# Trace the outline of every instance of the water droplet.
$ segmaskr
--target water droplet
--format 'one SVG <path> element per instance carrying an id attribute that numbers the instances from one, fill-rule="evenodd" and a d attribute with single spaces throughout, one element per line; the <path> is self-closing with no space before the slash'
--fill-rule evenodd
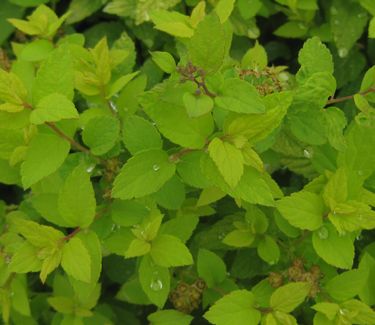
<path id="1" fill-rule="evenodd" d="M 154 291 L 159 291 L 163 288 L 163 284 L 159 277 L 157 272 L 154 272 L 152 280 L 150 284 L 150 288 Z"/>
<path id="2" fill-rule="evenodd" d="M 361 234 L 357 236 L 356 239 L 357 240 L 362 240 L 362 238 L 363 238 Z"/>
<path id="3" fill-rule="evenodd" d="M 305 25 L 303 23 L 299 23 L 298 26 L 300 29 L 304 30 L 305 29 Z"/>
<path id="4" fill-rule="evenodd" d="M 158 171 L 160 168 L 160 166 L 156 164 L 154 164 L 152 168 L 153 168 L 154 171 Z"/>
<path id="5" fill-rule="evenodd" d="M 328 229 L 327 228 L 323 226 L 324 227 L 321 227 L 318 231 L 318 237 L 321 239 L 327 239 L 329 235 Z"/>
<path id="6" fill-rule="evenodd" d="M 332 213 L 334 214 L 332 215 L 336 215 L 337 213 L 335 209 Z"/>
<path id="7" fill-rule="evenodd" d="M 110 106 L 113 111 L 116 112 L 118 111 L 117 106 L 113 103 L 115 102 L 109 101 Z"/>
<path id="8" fill-rule="evenodd" d="M 348 54 L 348 49 L 344 48 L 339 48 L 338 50 L 338 54 L 340 58 L 343 58 L 347 56 Z"/>
<path id="9" fill-rule="evenodd" d="M 339 312 L 341 315 L 345 315 L 348 314 L 349 311 L 346 309 L 340 309 Z"/>
<path id="10" fill-rule="evenodd" d="M 156 122 L 152 122 L 152 125 L 155 126 L 156 126 Z"/>
<path id="11" fill-rule="evenodd" d="M 305 158 L 310 159 L 313 157 L 313 150 L 311 148 L 307 149 L 307 148 L 303 150 L 303 154 Z"/>
<path id="12" fill-rule="evenodd" d="M 358 170 L 357 173 L 359 176 L 363 176 L 363 174 L 364 174 L 362 170 Z"/>
<path id="13" fill-rule="evenodd" d="M 112 224 L 111 229 L 112 232 L 115 231 L 116 228 L 116 224 Z"/>
<path id="14" fill-rule="evenodd" d="M 10 293 L 11 298 L 13 295 L 14 297 L 14 292 L 13 291 L 11 292 Z"/>
<path id="15" fill-rule="evenodd" d="M 91 165 L 87 167 L 86 170 L 87 173 L 90 173 L 94 170 L 95 166 L 96 165 Z"/>
<path id="16" fill-rule="evenodd" d="M 225 274 L 229 277 L 232 275 L 230 274 L 232 273 L 228 272 Z"/>
<path id="17" fill-rule="evenodd" d="M 271 265 L 275 265 L 277 261 L 275 260 L 271 260 L 273 261 L 269 261 L 268 264 Z"/>
<path id="18" fill-rule="evenodd" d="M 367 14 L 363 12 L 358 14 L 357 13 L 357 18 L 364 18 L 366 15 Z"/>
<path id="19" fill-rule="evenodd" d="M 334 19 L 333 23 L 334 25 L 338 25 L 339 24 L 339 20 L 338 19 Z"/>
<path id="20" fill-rule="evenodd" d="M 358 217 L 359 221 L 363 221 L 364 220 L 364 216 L 361 214 L 360 213 Z"/>

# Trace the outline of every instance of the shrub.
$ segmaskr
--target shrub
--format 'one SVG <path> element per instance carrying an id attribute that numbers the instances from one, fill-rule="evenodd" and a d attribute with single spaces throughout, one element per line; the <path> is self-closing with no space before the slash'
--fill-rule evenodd
<path id="1" fill-rule="evenodd" d="M 0 180 L 1 184 L 0 303 L 4 324 L 155 324 L 279 325 L 292 324 L 375 324 L 375 248 L 374 244 L 375 212 L 375 85 L 375 42 L 375 4 L 369 0 L 252 0 L 184 0 L 71 0 L 4 0 L 0 2 L 0 54 Z"/>

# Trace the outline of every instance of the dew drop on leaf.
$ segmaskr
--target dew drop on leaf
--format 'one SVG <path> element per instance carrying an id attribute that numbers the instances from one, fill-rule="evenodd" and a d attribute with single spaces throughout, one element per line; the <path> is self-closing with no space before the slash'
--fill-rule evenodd
<path id="1" fill-rule="evenodd" d="M 305 158 L 310 159 L 313 157 L 313 150 L 311 148 L 307 149 L 307 148 L 303 150 L 303 154 Z"/>
<path id="2" fill-rule="evenodd" d="M 344 48 L 339 48 L 338 50 L 338 54 L 340 58 L 345 58 L 348 54 L 348 49 Z"/>
<path id="3" fill-rule="evenodd" d="M 339 312 L 341 315 L 346 315 L 350 312 L 346 309 L 340 309 Z"/>
<path id="4" fill-rule="evenodd" d="M 153 168 L 154 171 L 158 171 L 160 168 L 160 166 L 156 164 L 154 164 L 152 168 Z"/>
<path id="5" fill-rule="evenodd" d="M 117 106 L 113 103 L 115 102 L 110 101 L 109 103 L 111 107 L 111 109 L 115 112 L 117 112 L 118 111 Z"/>
<path id="6" fill-rule="evenodd" d="M 150 285 L 150 288 L 154 291 L 158 291 L 162 290 L 163 286 L 163 284 L 158 275 L 158 272 L 154 272 L 153 275 Z"/>
<path id="7" fill-rule="evenodd" d="M 327 239 L 329 235 L 328 230 L 327 228 L 323 226 L 324 227 L 321 227 L 318 231 L 318 237 L 321 239 Z"/>
<path id="8" fill-rule="evenodd" d="M 86 170 L 87 173 L 90 173 L 94 170 L 95 166 L 96 165 L 91 165 L 87 167 Z"/>

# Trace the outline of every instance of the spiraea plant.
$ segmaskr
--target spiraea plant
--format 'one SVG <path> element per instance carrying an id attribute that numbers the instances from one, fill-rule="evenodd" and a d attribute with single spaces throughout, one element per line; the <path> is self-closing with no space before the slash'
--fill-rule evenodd
<path id="1" fill-rule="evenodd" d="M 92 1 L 4 0 L 0 2 L 0 174 L 1 189 L 0 214 L 0 311 L 4 324 L 30 324 L 77 325 L 86 324 L 169 325 L 173 324 L 262 325 L 310 324 L 319 325 L 375 324 L 375 74 L 375 42 L 374 2 L 369 0 L 253 0 L 185 0 L 107 0 Z"/>

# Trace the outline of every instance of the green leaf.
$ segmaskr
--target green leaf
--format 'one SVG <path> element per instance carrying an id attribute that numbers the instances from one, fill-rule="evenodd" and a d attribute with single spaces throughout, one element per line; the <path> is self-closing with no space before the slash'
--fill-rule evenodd
<path id="1" fill-rule="evenodd" d="M 334 41 L 336 45 L 339 57 L 343 58 L 347 56 L 350 50 L 355 43 L 361 36 L 367 23 L 368 17 L 366 11 L 362 8 L 358 2 L 343 2 L 339 0 L 334 0 L 331 6 L 330 25 L 332 32 Z M 349 33 L 346 26 L 350 26 L 350 31 Z"/>
<path id="2" fill-rule="evenodd" d="M 42 263 L 37 254 L 39 250 L 28 242 L 24 242 L 17 250 L 15 254 L 12 257 L 11 261 L 9 265 L 9 272 L 22 273 L 36 272 L 41 269 Z"/>
<path id="3" fill-rule="evenodd" d="M 107 115 L 109 116 L 105 116 L 95 117 L 89 120 L 89 121 L 84 128 L 82 135 L 83 140 L 86 145 L 90 147 L 91 151 L 94 155 L 102 155 L 106 153 L 113 148 L 118 139 L 120 132 L 120 126 L 117 118 Z"/>
<path id="4" fill-rule="evenodd" d="M 339 166 L 344 166 L 358 174 L 357 177 L 364 179 L 371 175 L 371 174 L 375 169 L 375 152 L 371 149 L 375 144 L 375 128 L 372 126 L 362 126 L 353 122 L 349 127 L 349 129 L 345 137 L 347 145 L 346 150 L 339 153 L 337 160 Z"/>
<path id="5" fill-rule="evenodd" d="M 375 322 L 375 311 L 369 306 L 362 302 L 358 300 L 349 300 L 345 302 L 340 305 L 342 311 L 343 309 L 348 315 L 348 317 L 352 323 L 353 324 L 363 324 L 361 325 L 370 324 L 374 324 Z"/>
<path id="6" fill-rule="evenodd" d="M 265 106 L 261 99 L 259 94 L 254 86 L 247 82 L 243 80 L 235 78 L 230 78 L 225 80 L 220 92 L 216 98 L 215 96 L 215 101 L 216 105 L 226 110 L 234 111 L 238 113 L 255 114 L 265 113 Z"/>
<path id="7" fill-rule="evenodd" d="M 149 213 L 149 211 L 144 204 L 134 200 L 114 200 L 111 206 L 111 218 L 117 225 L 122 226 L 128 227 L 140 223 Z"/>
<path id="8" fill-rule="evenodd" d="M 75 119 L 79 117 L 79 115 L 73 103 L 63 95 L 57 93 L 53 93 L 42 98 L 38 103 L 35 108 L 31 113 L 30 118 L 30 122 L 34 124 L 42 124 L 46 122 L 55 122 L 59 121 L 63 119 Z"/>
<path id="9" fill-rule="evenodd" d="M 215 8 L 216 13 L 218 16 L 222 24 L 225 23 L 231 14 L 233 10 L 234 6 L 235 0 L 220 0 L 217 4 Z"/>
<path id="10" fill-rule="evenodd" d="M 343 134 L 343 130 L 346 126 L 347 122 L 345 115 L 343 111 L 335 107 L 329 107 L 324 110 L 324 115 L 326 123 L 326 128 L 327 136 L 328 140 L 332 147 L 339 151 L 344 151 L 346 147 L 346 143 Z"/>
<path id="11" fill-rule="evenodd" d="M 128 258 L 136 257 L 145 255 L 146 254 L 150 251 L 151 247 L 150 243 L 147 242 L 143 240 L 136 238 L 129 244 L 128 248 L 125 253 L 125 257 Z"/>
<path id="12" fill-rule="evenodd" d="M 47 298 L 48 303 L 54 308 L 57 312 L 65 314 L 71 314 L 74 312 L 75 304 L 74 300 L 72 298 L 68 297 L 58 296 L 60 297 L 51 297 Z"/>
<path id="13" fill-rule="evenodd" d="M 210 97 L 202 95 L 197 96 L 190 93 L 185 93 L 183 97 L 184 105 L 186 109 L 188 116 L 194 118 L 194 117 L 198 117 L 204 115 L 208 113 L 213 109 L 214 103 L 212 99 Z"/>
<path id="14" fill-rule="evenodd" d="M 0 4 L 0 46 L 7 39 L 9 35 L 13 32 L 14 28 L 7 20 L 7 18 L 11 17 L 16 18 L 21 18 L 24 12 L 24 8 L 15 5 L 10 2 L 6 1 L 1 1 Z"/>
<path id="15" fill-rule="evenodd" d="M 232 188 L 236 186 L 240 180 L 243 173 L 243 157 L 241 151 L 231 144 L 223 141 L 219 138 L 214 138 L 210 143 L 208 147 L 209 154 L 212 159 L 215 163 L 223 177 L 228 184 Z"/>
<path id="16" fill-rule="evenodd" d="M 152 242 L 151 248 L 150 255 L 155 263 L 160 266 L 165 267 L 180 266 L 189 265 L 193 263 L 192 257 L 187 247 L 177 237 L 169 235 L 161 234 Z"/>
<path id="17" fill-rule="evenodd" d="M 225 325 L 230 324 L 234 325 L 253 324 L 258 324 L 260 320 L 261 316 L 260 312 L 254 308 L 254 295 L 250 292 L 246 290 L 237 290 L 233 291 L 217 301 L 204 315 L 207 320 L 213 324 L 218 325 Z"/>
<path id="18" fill-rule="evenodd" d="M 145 119 L 136 115 L 131 115 L 124 120 L 123 129 L 123 135 L 122 139 L 126 147 L 132 155 L 144 150 L 153 149 L 162 149 L 162 143 L 161 138 L 159 133 L 152 123 Z"/>
<path id="19" fill-rule="evenodd" d="M 277 36 L 289 38 L 300 38 L 304 37 L 307 33 L 308 29 L 305 24 L 295 21 L 289 21 L 277 28 L 273 33 Z"/>
<path id="20" fill-rule="evenodd" d="M 183 94 L 186 92 L 192 92 L 195 86 L 187 83 L 182 85 L 170 82 L 166 82 L 161 85 L 161 87 L 157 87 L 144 95 L 142 104 L 147 115 L 152 119 L 163 136 L 171 141 L 184 147 L 198 149 L 205 147 L 207 137 L 212 133 L 214 126 L 211 114 L 206 114 L 202 116 L 194 118 L 189 118 L 183 103 Z"/>
<path id="21" fill-rule="evenodd" d="M 276 264 L 278 261 L 280 257 L 280 250 L 277 244 L 273 238 L 269 236 L 265 236 L 259 243 L 257 247 L 258 255 L 265 261 L 271 265 Z"/>
<path id="22" fill-rule="evenodd" d="M 178 210 L 181 206 L 185 200 L 185 187 L 183 182 L 175 175 L 167 181 L 153 196 L 156 200 L 157 204 L 164 208 L 172 210 Z"/>
<path id="23" fill-rule="evenodd" d="M 224 237 L 223 242 L 227 245 L 235 247 L 246 247 L 250 246 L 253 242 L 255 238 L 254 234 L 249 231 L 235 230 L 234 230 L 230 232 Z"/>
<path id="24" fill-rule="evenodd" d="M 163 223 L 161 227 L 160 233 L 172 235 L 179 238 L 182 242 L 186 242 L 192 235 L 194 230 L 199 222 L 199 218 L 193 214 L 183 214 L 167 221 L 167 222 Z"/>
<path id="25" fill-rule="evenodd" d="M 352 267 L 354 256 L 354 247 L 352 238 L 349 234 L 339 235 L 335 228 L 330 224 L 326 224 L 318 230 L 313 233 L 312 242 L 314 248 L 316 252 L 323 260 L 329 264 L 339 268 L 348 269 Z"/>
<path id="26" fill-rule="evenodd" d="M 109 99 L 118 94 L 129 82 L 139 74 L 139 71 L 136 72 L 127 74 L 120 77 L 110 85 L 108 92 L 107 96 L 106 94 L 106 99 Z"/>
<path id="27" fill-rule="evenodd" d="M 114 198 L 128 199 L 140 197 L 156 192 L 175 174 L 175 165 L 170 162 L 168 156 L 164 151 L 157 149 L 151 149 L 149 150 L 140 152 L 128 160 L 121 170 L 119 174 L 115 179 L 112 194 Z"/>
<path id="28" fill-rule="evenodd" d="M 370 21 L 368 32 L 368 37 L 371 38 L 375 38 L 375 17 L 373 17 Z"/>
<path id="29" fill-rule="evenodd" d="M 71 12 L 70 16 L 68 17 L 66 21 L 68 24 L 72 24 L 80 21 L 89 16 L 102 7 L 102 5 L 107 1 L 99 0 L 74 0 L 70 2 L 69 6 L 68 11 Z"/>
<path id="30" fill-rule="evenodd" d="M 25 279 L 18 276 L 17 276 L 12 280 L 11 284 L 12 300 L 12 306 L 16 311 L 25 316 L 31 316 L 29 299 L 28 295 L 28 291 L 27 282 L 22 280 L 24 280 Z"/>
<path id="31" fill-rule="evenodd" d="M 340 307 L 338 304 L 326 302 L 320 302 L 322 303 L 317 303 L 317 304 L 311 307 L 311 308 L 324 314 L 329 320 L 333 320 L 338 312 L 339 312 Z"/>
<path id="32" fill-rule="evenodd" d="M 170 288 L 170 275 L 168 269 L 157 265 L 153 262 L 148 255 L 143 257 L 140 263 L 139 270 L 139 280 L 143 290 L 152 303 L 162 309 L 168 297 L 169 292 Z"/>
<path id="33" fill-rule="evenodd" d="M 256 41 L 255 45 L 246 52 L 241 61 L 241 67 L 245 69 L 257 69 L 261 70 L 265 68 L 267 66 L 268 60 L 267 54 L 263 46 L 259 45 L 258 41 Z"/>
<path id="34" fill-rule="evenodd" d="M 41 99 L 48 95 L 56 93 L 66 96 L 68 100 L 73 100 L 74 90 L 74 79 L 72 61 L 68 47 L 60 46 L 59 48 L 55 49 L 45 61 L 41 65 L 37 73 L 33 87 L 33 103 L 34 105 L 38 104 Z"/>
<path id="35" fill-rule="evenodd" d="M 270 303 L 270 307 L 275 310 L 288 313 L 291 312 L 299 305 L 304 301 L 308 294 L 311 288 L 311 284 L 304 282 L 297 282 L 293 283 L 290 283 L 278 288 L 274 292 L 271 297 Z"/>
<path id="36" fill-rule="evenodd" d="M 332 74 L 334 69 L 332 55 L 328 49 L 321 41 L 318 37 L 314 37 L 307 40 L 304 44 L 301 50 L 299 51 L 298 60 L 301 66 L 301 67 L 297 74 L 297 80 L 300 82 L 317 72 L 327 72 Z"/>
<path id="37" fill-rule="evenodd" d="M 188 153 L 180 158 L 177 165 L 177 171 L 179 175 L 186 184 L 198 188 L 205 188 L 210 186 L 210 183 L 207 178 L 203 172 L 201 168 L 201 157 L 205 154 L 199 151 L 194 151 L 189 153 Z"/>
<path id="38" fill-rule="evenodd" d="M 66 179 L 59 193 L 58 202 L 58 209 L 61 216 L 64 220 L 67 223 L 72 227 L 77 227 L 86 228 L 91 224 L 95 217 L 96 205 L 95 196 L 92 184 L 90 180 L 90 176 L 82 165 L 78 165 Z"/>
<path id="39" fill-rule="evenodd" d="M 178 311 L 173 309 L 169 309 L 171 310 L 160 310 L 148 315 L 147 319 L 150 321 L 151 325 L 173 325 L 177 324 L 182 325 L 189 325 L 193 319 L 193 317 L 184 313 Z"/>
<path id="40" fill-rule="evenodd" d="M 360 270 L 356 269 L 354 270 L 346 271 L 336 276 L 330 280 L 325 284 L 325 288 L 331 297 L 339 301 L 344 301 L 354 297 L 363 289 L 366 284 L 367 276 L 366 278 L 366 273 Z"/>
<path id="41" fill-rule="evenodd" d="M 172 55 L 167 52 L 155 51 L 150 53 L 154 62 L 165 72 L 170 74 L 176 70 L 176 64 L 174 59 Z"/>
<path id="42" fill-rule="evenodd" d="M 97 234 L 93 231 L 87 231 L 83 232 L 80 232 L 77 236 L 82 242 L 88 251 L 90 256 L 91 261 L 90 266 L 91 264 L 91 269 L 90 273 L 91 277 L 91 283 L 94 283 L 96 287 L 96 283 L 99 279 L 102 269 L 102 245 L 99 239 Z"/>
<path id="43" fill-rule="evenodd" d="M 280 125 L 293 99 L 291 92 L 282 92 L 265 96 L 263 100 L 266 110 L 264 114 L 255 114 L 237 115 L 232 118 L 227 119 L 224 125 L 224 133 L 230 135 L 241 135 L 247 138 L 251 143 L 255 143 L 263 139 L 271 133 L 276 128 Z"/>
<path id="44" fill-rule="evenodd" d="M 204 19 L 199 23 L 194 33 L 194 35 L 191 39 L 188 46 L 191 59 L 193 64 L 203 69 L 208 73 L 212 73 L 218 70 L 222 65 L 227 54 L 227 39 L 226 32 L 217 15 L 213 13 L 206 15 Z"/>
<path id="45" fill-rule="evenodd" d="M 11 72 L 7 72 L 0 68 L 0 100 L 5 101 L 3 102 L 8 102 L 15 105 L 15 108 L 10 110 L 8 109 L 1 109 L 6 111 L 15 112 L 19 111 L 23 109 L 23 104 L 26 100 L 27 94 L 27 90 L 23 84 L 20 78 L 15 74 Z M 4 105 L 3 103 L 0 107 Z"/>
<path id="46" fill-rule="evenodd" d="M 33 221 L 28 220 L 14 216 L 11 222 L 12 230 L 26 238 L 26 240 L 36 247 L 42 248 L 49 247 L 55 248 L 56 244 L 65 236 L 62 232 L 54 228 L 49 226 L 41 225 Z"/>
<path id="47" fill-rule="evenodd" d="M 292 194 L 291 196 L 285 197 L 278 201 L 276 205 L 282 216 L 292 225 L 298 228 L 302 229 L 315 230 L 319 228 L 322 224 L 322 220 L 325 210 L 324 203 L 321 197 L 316 194 L 309 192 L 305 191 L 301 191 Z"/>
<path id="48" fill-rule="evenodd" d="M 82 240 L 77 237 L 74 237 L 67 242 L 63 247 L 61 265 L 65 272 L 69 275 L 78 280 L 83 282 L 90 283 L 91 279 L 91 258 L 87 249 L 83 243 Z"/>
<path id="49" fill-rule="evenodd" d="M 174 11 L 160 10 L 156 10 L 152 12 L 151 17 L 156 29 L 163 31 L 174 36 L 185 38 L 189 38 L 193 36 L 194 32 L 190 25 L 189 17 L 182 14 Z"/>
<path id="50" fill-rule="evenodd" d="M 54 271 L 60 264 L 62 259 L 62 253 L 61 249 L 60 249 L 52 251 L 48 256 L 44 258 L 42 264 L 39 277 L 42 283 L 45 283 L 46 280 L 48 275 Z"/>
<path id="51" fill-rule="evenodd" d="M 375 300 L 375 281 L 374 283 L 375 275 L 375 261 L 373 249 L 374 245 L 369 245 L 365 250 L 360 260 L 358 268 L 365 274 L 367 274 L 365 282 L 366 282 L 366 285 L 362 287 L 359 292 L 359 296 L 361 300 L 370 305 L 372 305 Z"/>
<path id="52" fill-rule="evenodd" d="M 209 288 L 214 286 L 220 283 L 225 279 L 227 275 L 226 266 L 222 259 L 214 253 L 208 250 L 204 249 L 200 249 L 198 253 L 197 263 L 197 267 L 198 275 L 203 278 Z"/>
<path id="53" fill-rule="evenodd" d="M 62 165 L 70 150 L 70 144 L 66 141 L 55 135 L 51 134 L 38 133 L 31 141 L 28 148 L 25 160 L 21 167 L 22 184 L 25 189 L 36 183 L 54 172 Z"/>
<path id="54" fill-rule="evenodd" d="M 53 51 L 54 47 L 53 47 L 52 43 L 46 40 L 43 40 L 39 39 L 41 40 L 36 40 L 24 46 L 20 54 L 19 53 L 19 58 L 24 61 L 31 62 L 35 62 L 40 61 L 46 59 L 51 51 Z"/>

